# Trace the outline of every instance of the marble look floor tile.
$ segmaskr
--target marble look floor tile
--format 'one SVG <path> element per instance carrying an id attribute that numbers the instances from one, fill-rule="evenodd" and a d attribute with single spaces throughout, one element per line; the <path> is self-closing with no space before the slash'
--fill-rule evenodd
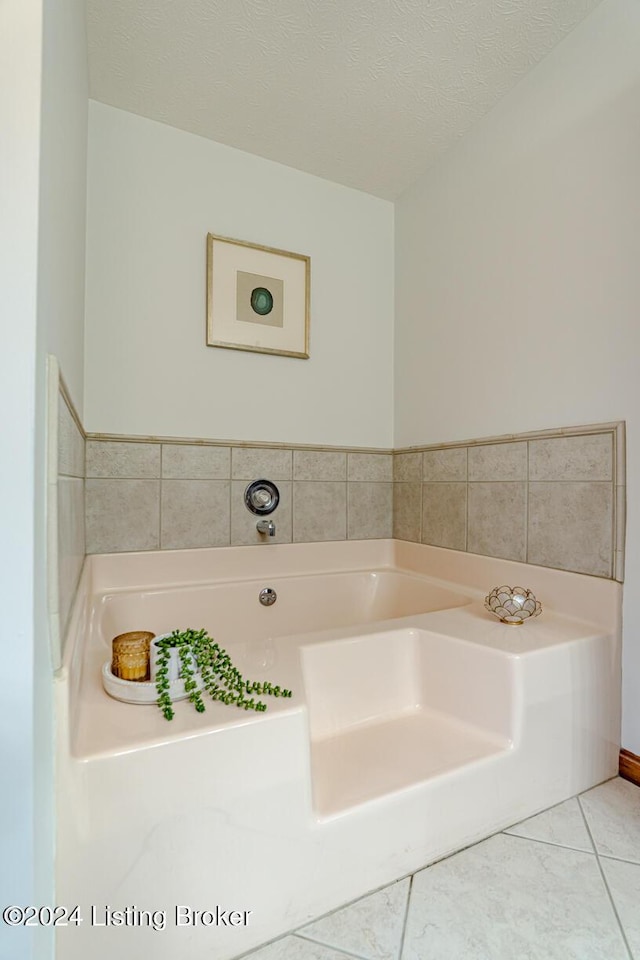
<path id="1" fill-rule="evenodd" d="M 640 788 L 629 782 L 617 777 L 581 795 L 580 801 L 598 852 L 603 855 L 640 863 Z"/>
<path id="2" fill-rule="evenodd" d="M 632 954 L 635 960 L 640 960 L 640 865 L 613 860 L 602 857 L 600 862 Z"/>
<path id="3" fill-rule="evenodd" d="M 432 866 L 414 876 L 402 960 L 604 960 L 628 960 L 628 954 L 595 857 L 586 853 L 500 834 Z"/>
<path id="4" fill-rule="evenodd" d="M 525 838 L 542 841 L 592 853 L 593 848 L 577 798 L 573 798 L 519 823 L 503 832 Z"/>
<path id="5" fill-rule="evenodd" d="M 250 954 L 244 956 L 242 960 L 350 960 L 346 954 L 320 944 L 295 936 L 290 936 L 268 945 Z"/>
<path id="6" fill-rule="evenodd" d="M 397 960 L 403 931 L 409 887 L 409 878 L 393 884 L 302 928 L 298 933 L 327 945 L 354 953 L 372 960 Z"/>

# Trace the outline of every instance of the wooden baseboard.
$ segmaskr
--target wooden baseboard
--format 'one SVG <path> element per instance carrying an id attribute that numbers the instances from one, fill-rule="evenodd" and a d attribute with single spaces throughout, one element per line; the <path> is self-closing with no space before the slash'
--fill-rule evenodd
<path id="1" fill-rule="evenodd" d="M 619 773 L 621 777 L 639 786 L 640 786 L 640 757 L 625 749 L 621 749 L 619 761 Z"/>

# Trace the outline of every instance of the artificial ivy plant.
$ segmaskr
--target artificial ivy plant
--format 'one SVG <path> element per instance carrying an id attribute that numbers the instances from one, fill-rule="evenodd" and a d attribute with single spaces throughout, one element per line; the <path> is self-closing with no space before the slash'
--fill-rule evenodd
<path id="1" fill-rule="evenodd" d="M 253 693 L 258 696 L 291 697 L 292 691 L 266 682 L 246 681 L 232 662 L 228 652 L 212 639 L 204 629 L 198 630 L 188 629 L 184 631 L 174 630 L 171 635 L 155 642 L 158 652 L 156 668 L 157 703 L 167 721 L 174 718 L 173 704 L 170 692 L 169 665 L 172 649 L 177 649 L 180 663 L 179 678 L 184 681 L 184 687 L 197 712 L 204 712 L 205 708 L 200 687 L 196 678 L 196 672 L 200 673 L 203 687 L 213 700 L 229 705 L 234 704 L 241 709 L 265 712 L 268 706 L 260 700 L 254 700 Z"/>

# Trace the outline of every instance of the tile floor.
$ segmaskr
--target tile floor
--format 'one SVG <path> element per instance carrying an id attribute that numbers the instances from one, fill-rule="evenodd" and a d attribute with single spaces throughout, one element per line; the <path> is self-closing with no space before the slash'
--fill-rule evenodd
<path id="1" fill-rule="evenodd" d="M 368 896 L 246 956 L 248 960 L 486 960 L 640 960 L 640 788 L 617 777 L 573 799 L 567 801 Z"/>

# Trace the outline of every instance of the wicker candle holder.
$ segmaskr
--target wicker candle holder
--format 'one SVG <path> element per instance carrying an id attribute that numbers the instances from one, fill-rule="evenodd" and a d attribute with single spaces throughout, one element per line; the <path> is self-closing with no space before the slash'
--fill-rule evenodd
<path id="1" fill-rule="evenodd" d="M 124 680 L 133 681 L 146 681 L 149 676 L 149 656 L 150 642 L 156 637 L 154 633 L 146 631 L 132 631 L 116 636 L 112 642 L 112 654 L 111 671 L 114 676 Z"/>

